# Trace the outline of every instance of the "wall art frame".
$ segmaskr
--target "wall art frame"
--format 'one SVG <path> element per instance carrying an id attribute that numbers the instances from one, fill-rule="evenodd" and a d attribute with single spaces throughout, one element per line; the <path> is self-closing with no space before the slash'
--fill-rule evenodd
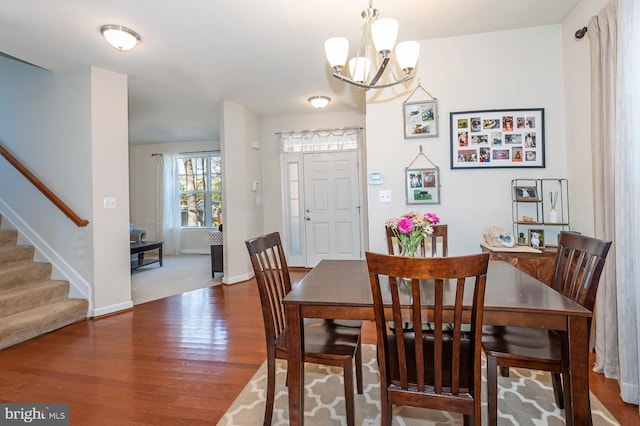
<path id="1" fill-rule="evenodd" d="M 406 200 L 406 204 L 440 204 L 440 175 L 438 167 L 428 168 L 408 168 L 405 168 L 405 178 Z"/>
<path id="2" fill-rule="evenodd" d="M 544 108 L 532 108 L 530 109 L 511 109 L 450 112 L 450 133 L 451 137 L 450 154 L 450 169 L 509 168 L 545 168 L 545 135 Z"/>
<path id="3" fill-rule="evenodd" d="M 403 102 L 404 133 L 404 138 L 408 139 L 434 137 L 438 137 L 438 108 L 436 99 L 411 102 Z"/>

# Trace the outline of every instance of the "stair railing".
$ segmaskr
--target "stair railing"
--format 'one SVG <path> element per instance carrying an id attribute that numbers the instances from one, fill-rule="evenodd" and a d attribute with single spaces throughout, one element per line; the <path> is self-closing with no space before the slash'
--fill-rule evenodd
<path id="1" fill-rule="evenodd" d="M 1 143 L 0 146 L 0 154 L 21 173 L 41 192 L 61 211 L 75 224 L 79 227 L 83 227 L 88 225 L 89 221 L 81 218 L 32 173 L 32 172 L 11 154 Z"/>

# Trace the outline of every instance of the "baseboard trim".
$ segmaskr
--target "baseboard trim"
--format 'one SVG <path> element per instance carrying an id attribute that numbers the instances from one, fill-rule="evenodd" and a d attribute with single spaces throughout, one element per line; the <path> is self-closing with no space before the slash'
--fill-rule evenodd
<path id="1" fill-rule="evenodd" d="M 223 284 L 224 284 L 228 285 L 246 281 L 254 277 L 253 271 L 249 273 L 232 277 L 229 277 L 225 275 L 222 279 Z"/>
<path id="2" fill-rule="evenodd" d="M 118 304 L 103 307 L 90 311 L 89 316 L 93 318 L 101 317 L 118 313 L 121 311 L 129 310 L 133 308 L 134 305 L 131 299 L 129 301 Z"/>

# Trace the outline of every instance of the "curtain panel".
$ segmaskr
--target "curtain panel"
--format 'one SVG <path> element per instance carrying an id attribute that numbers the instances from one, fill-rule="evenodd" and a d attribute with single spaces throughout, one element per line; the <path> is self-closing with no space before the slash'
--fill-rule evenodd
<path id="1" fill-rule="evenodd" d="M 610 0 L 598 15 L 591 18 L 588 24 L 591 54 L 591 134 L 593 151 L 595 227 L 597 237 L 614 241 L 600 285 L 596 306 L 596 371 L 602 372 L 608 377 L 618 377 L 622 399 L 626 402 L 636 404 L 640 402 L 640 375 L 638 367 L 640 360 L 640 246 L 637 239 L 640 232 L 640 135 L 637 123 L 640 116 L 640 38 L 640 6 L 636 0 Z"/>

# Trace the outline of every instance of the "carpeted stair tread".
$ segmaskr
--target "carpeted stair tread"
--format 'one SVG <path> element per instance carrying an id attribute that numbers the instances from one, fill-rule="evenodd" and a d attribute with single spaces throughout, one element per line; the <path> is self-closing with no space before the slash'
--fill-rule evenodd
<path id="1" fill-rule="evenodd" d="M 68 297 L 69 289 L 69 282 L 60 280 L 46 280 L 30 282 L 22 285 L 22 286 L 10 289 L 0 290 L 0 318 L 22 311 L 32 309 L 55 300 L 64 299 Z"/>
<path id="2" fill-rule="evenodd" d="M 89 306 L 88 300 L 69 298 L 69 281 L 51 280 L 52 265 L 47 263 L 33 261 L 35 250 L 32 246 L 17 245 L 19 231 L 4 227 L 0 232 L 0 350 L 79 321 L 86 319 Z M 2 225 L 2 216 L 0 216 L 0 225 Z"/>
<path id="3" fill-rule="evenodd" d="M 50 263 L 36 262 L 31 260 L 8 265 L 0 265 L 0 290 L 6 289 L 14 287 L 18 287 L 23 284 L 32 281 L 41 281 L 50 278 L 52 268 Z"/>
<path id="4" fill-rule="evenodd" d="M 0 246 L 13 245 L 15 245 L 17 241 L 18 233 L 16 230 L 10 229 L 0 229 Z"/>
<path id="5" fill-rule="evenodd" d="M 8 245 L 4 246 L 0 246 L 0 266 L 6 265 L 10 265 L 21 262 L 28 261 L 33 261 L 34 253 L 34 248 L 31 246 L 22 245 L 18 246 L 14 245 Z"/>
<path id="6" fill-rule="evenodd" d="M 68 325 L 82 320 L 86 318 L 88 303 L 85 299 L 74 299 L 68 298 L 46 304 L 37 308 L 28 310 L 2 318 L 2 326 L 0 329 L 0 349 L 6 348 Z"/>

